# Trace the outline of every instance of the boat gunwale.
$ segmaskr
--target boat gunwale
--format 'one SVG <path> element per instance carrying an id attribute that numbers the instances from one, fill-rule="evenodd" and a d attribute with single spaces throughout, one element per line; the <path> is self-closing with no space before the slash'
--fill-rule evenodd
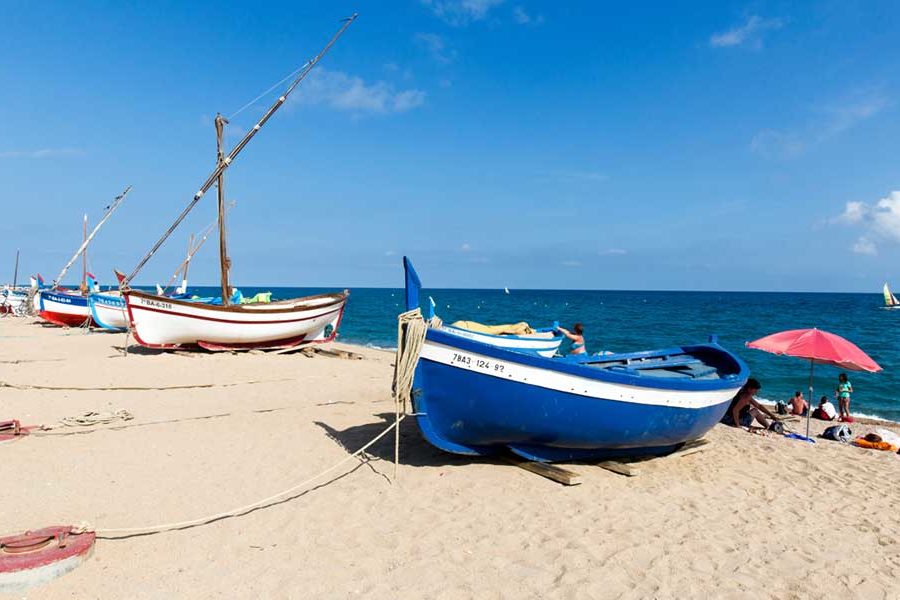
<path id="1" fill-rule="evenodd" d="M 132 295 L 146 299 L 170 303 L 178 306 L 229 313 L 258 314 L 279 314 L 294 313 L 331 307 L 347 301 L 350 292 L 346 290 L 341 292 L 327 293 L 265 303 L 267 307 L 275 305 L 282 305 L 323 298 L 332 298 L 331 302 L 309 306 L 299 306 L 293 305 L 282 308 L 250 309 L 254 304 L 236 304 L 225 306 L 194 302 L 189 300 L 176 299 L 133 289 L 122 292 L 127 304 L 128 297 Z"/>
<path id="2" fill-rule="evenodd" d="M 749 376 L 749 367 L 735 354 L 715 343 L 689 345 L 678 347 L 680 353 L 689 354 L 693 351 L 710 350 L 723 354 L 735 362 L 739 370 L 732 377 L 712 379 L 662 378 L 600 369 L 562 358 L 552 358 L 530 353 L 525 353 L 471 340 L 429 328 L 426 335 L 426 343 L 431 342 L 452 348 L 456 347 L 464 351 L 480 354 L 494 359 L 517 363 L 536 368 L 614 384 L 643 388 L 667 389 L 677 391 L 710 391 L 728 389 L 738 389 Z M 650 350 L 632 354 L 652 355 L 660 351 Z"/>

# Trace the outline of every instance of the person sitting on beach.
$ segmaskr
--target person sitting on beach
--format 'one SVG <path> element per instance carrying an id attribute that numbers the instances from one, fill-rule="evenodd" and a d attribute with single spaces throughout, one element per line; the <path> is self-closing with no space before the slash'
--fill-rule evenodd
<path id="1" fill-rule="evenodd" d="M 580 323 L 574 323 L 572 332 L 562 327 L 557 327 L 557 330 L 570 340 L 572 344 L 569 354 L 582 354 L 586 353 L 586 349 L 583 334 L 583 325 Z"/>
<path id="2" fill-rule="evenodd" d="M 806 416 L 809 406 L 808 402 L 804 399 L 802 391 L 796 391 L 790 401 L 791 407 L 790 415 Z"/>
<path id="3" fill-rule="evenodd" d="M 854 422 L 849 411 L 850 399 L 853 389 L 845 373 L 841 373 L 839 376 L 839 383 L 836 389 L 836 395 L 839 402 L 839 420 L 849 422 Z"/>
<path id="4" fill-rule="evenodd" d="M 777 422 L 777 416 L 756 400 L 754 396 L 760 391 L 761 385 L 757 379 L 749 378 L 742 388 L 738 391 L 721 421 L 724 424 L 735 427 L 743 427 L 750 428 L 755 420 L 766 429 L 770 428 L 771 422 L 763 414 Z"/>
<path id="5" fill-rule="evenodd" d="M 828 399 L 828 397 L 823 395 L 820 400 L 818 408 L 814 410 L 811 416 L 814 418 L 822 420 L 830 421 L 834 420 L 837 415 L 837 412 L 834 406 Z"/>

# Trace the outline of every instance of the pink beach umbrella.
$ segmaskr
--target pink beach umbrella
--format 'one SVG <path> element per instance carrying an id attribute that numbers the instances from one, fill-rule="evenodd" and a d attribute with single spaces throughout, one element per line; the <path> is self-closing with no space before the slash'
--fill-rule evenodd
<path id="1" fill-rule="evenodd" d="M 747 347 L 761 350 L 775 354 L 795 357 L 810 360 L 809 396 L 810 408 L 807 412 L 807 427 L 806 436 L 809 440 L 810 416 L 812 411 L 813 391 L 813 368 L 816 363 L 836 366 L 847 370 L 877 372 L 883 370 L 878 364 L 853 343 L 835 334 L 814 328 L 783 331 L 746 343 Z"/>

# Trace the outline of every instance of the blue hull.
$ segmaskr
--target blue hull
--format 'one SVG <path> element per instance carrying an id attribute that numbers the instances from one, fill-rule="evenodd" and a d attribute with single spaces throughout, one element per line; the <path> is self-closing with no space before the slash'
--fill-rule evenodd
<path id="1" fill-rule="evenodd" d="M 664 453 L 687 441 L 700 438 L 722 418 L 731 400 L 700 409 L 649 406 L 582 396 L 550 390 L 522 383 L 508 381 L 425 360 L 420 363 L 414 384 L 421 392 L 414 396 L 419 427 L 427 440 L 442 450 L 463 455 L 490 455 L 507 448 L 531 460 L 556 461 L 607 457 L 619 454 Z"/>
<path id="2" fill-rule="evenodd" d="M 666 453 L 686 442 L 700 438 L 722 418 L 733 397 L 750 376 L 747 366 L 736 356 L 714 343 L 623 354 L 550 358 L 510 350 L 429 328 L 415 373 L 411 399 L 423 437 L 441 450 L 462 455 L 488 455 L 509 450 L 531 460 L 551 462 Z M 408 259 L 404 259 L 407 279 L 407 309 L 417 308 L 420 283 Z"/>

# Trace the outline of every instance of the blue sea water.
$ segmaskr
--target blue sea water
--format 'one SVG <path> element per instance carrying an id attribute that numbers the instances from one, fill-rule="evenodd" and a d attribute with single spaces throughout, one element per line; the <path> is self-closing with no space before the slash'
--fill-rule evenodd
<path id="1" fill-rule="evenodd" d="M 437 305 L 437 313 L 446 323 L 462 319 L 490 323 L 526 321 L 536 327 L 547 326 L 556 321 L 569 328 L 574 322 L 583 322 L 588 350 L 636 351 L 706 341 L 710 333 L 718 335 L 720 343 L 744 359 L 763 386 L 760 396 L 772 400 L 787 400 L 796 389 L 808 394 L 809 363 L 798 359 L 776 356 L 743 347 L 745 342 L 786 329 L 817 327 L 840 335 L 857 344 L 885 369 L 877 374 L 847 372 L 855 390 L 850 408 L 853 413 L 900 421 L 900 342 L 900 311 L 883 310 L 881 294 L 617 291 L 511 290 L 509 296 L 501 290 L 425 289 L 422 297 L 433 296 Z M 405 309 L 403 289 L 353 288 L 340 331 L 340 341 L 386 348 L 396 347 L 396 316 Z M 840 369 L 816 364 L 814 382 L 816 399 L 822 394 L 833 397 Z M 317 288 L 269 288 L 278 299 L 331 291 Z M 252 295 L 263 288 L 242 288 L 244 295 Z"/>

